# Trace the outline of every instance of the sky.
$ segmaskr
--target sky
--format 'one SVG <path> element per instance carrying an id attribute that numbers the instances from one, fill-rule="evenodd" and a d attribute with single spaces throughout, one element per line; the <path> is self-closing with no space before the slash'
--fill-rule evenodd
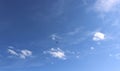
<path id="1" fill-rule="evenodd" d="M 119 38 L 120 34 L 119 32 L 120 28 L 120 0 L 0 0 L 0 71 L 120 71 L 120 42 Z"/>

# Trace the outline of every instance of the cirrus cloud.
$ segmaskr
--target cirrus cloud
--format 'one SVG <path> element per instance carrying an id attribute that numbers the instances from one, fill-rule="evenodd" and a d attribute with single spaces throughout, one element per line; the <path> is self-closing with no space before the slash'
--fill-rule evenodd
<path id="1" fill-rule="evenodd" d="M 26 49 L 18 51 L 14 49 L 9 48 L 8 50 L 7 50 L 10 55 L 13 55 L 22 59 L 26 59 L 28 57 L 32 56 L 32 51 Z"/>
<path id="2" fill-rule="evenodd" d="M 99 12 L 105 12 L 103 13 L 109 12 L 116 8 L 118 8 L 116 7 L 120 4 L 120 0 L 97 0 L 94 5 L 94 9 Z"/>
<path id="3" fill-rule="evenodd" d="M 18 56 L 19 54 L 15 51 L 11 49 L 8 49 L 8 53 L 10 53 L 12 55 Z"/>

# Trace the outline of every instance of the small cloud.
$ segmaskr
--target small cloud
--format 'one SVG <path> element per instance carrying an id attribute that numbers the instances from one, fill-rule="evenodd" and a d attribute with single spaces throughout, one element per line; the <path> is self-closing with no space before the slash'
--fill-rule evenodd
<path id="1" fill-rule="evenodd" d="M 26 50 L 21 50 L 20 57 L 20 58 L 25 59 L 27 57 L 32 56 L 32 51 L 25 49 Z"/>
<path id="2" fill-rule="evenodd" d="M 63 39 L 61 37 L 55 34 L 53 34 L 50 36 L 53 41 L 55 41 L 56 44 L 58 44 L 60 40 L 61 39 Z"/>
<path id="3" fill-rule="evenodd" d="M 32 56 L 32 51 L 26 49 L 24 50 L 20 50 L 20 53 L 19 51 L 15 51 L 15 50 L 9 48 L 8 51 L 9 54 L 16 56 L 22 59 L 26 59 L 26 57 L 28 57 Z"/>
<path id="4" fill-rule="evenodd" d="M 63 52 L 60 48 L 54 49 L 56 48 L 51 48 L 50 51 L 48 51 L 49 54 L 56 58 L 57 58 L 61 59 L 66 60 L 66 56 L 64 52 L 64 50 Z"/>
<path id="5" fill-rule="evenodd" d="M 61 37 L 55 34 L 53 34 L 50 36 L 52 40 L 56 40 L 61 39 Z"/>
<path id="6" fill-rule="evenodd" d="M 100 32 L 96 32 L 93 37 L 94 42 L 95 41 L 104 40 L 105 38 L 105 34 L 104 34 Z"/>
<path id="7" fill-rule="evenodd" d="M 92 50 L 96 49 L 94 47 L 90 47 L 91 51 Z"/>
<path id="8" fill-rule="evenodd" d="M 8 53 L 10 53 L 12 55 L 18 56 L 19 54 L 15 51 L 11 49 L 8 49 Z"/>
<path id="9" fill-rule="evenodd" d="M 8 46 L 8 48 L 13 49 L 14 49 L 14 46 Z"/>
<path id="10" fill-rule="evenodd" d="M 117 7 L 118 4 L 119 6 L 120 0 L 97 0 L 95 3 L 94 7 L 96 11 L 106 13 L 111 11 Z"/>

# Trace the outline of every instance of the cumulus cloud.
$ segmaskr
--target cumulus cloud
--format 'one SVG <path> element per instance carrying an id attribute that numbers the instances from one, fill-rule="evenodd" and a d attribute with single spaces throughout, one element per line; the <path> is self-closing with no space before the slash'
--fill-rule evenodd
<path id="1" fill-rule="evenodd" d="M 61 59 L 66 60 L 66 56 L 64 50 L 63 52 L 60 48 L 54 49 L 56 48 L 51 48 L 48 52 L 49 54 L 56 58 L 57 58 Z"/>
<path id="2" fill-rule="evenodd" d="M 104 40 L 105 38 L 105 34 L 104 34 L 100 32 L 96 32 L 93 37 L 94 42 L 95 41 Z"/>
<path id="3" fill-rule="evenodd" d="M 120 4 L 120 0 L 97 0 L 94 6 L 95 10 L 101 12 L 109 12 L 113 10 L 113 9 L 117 7 L 117 5 L 119 5 Z"/>
<path id="4" fill-rule="evenodd" d="M 17 51 L 9 48 L 8 51 L 9 54 L 14 55 L 22 59 L 26 59 L 26 57 L 28 57 L 32 56 L 32 51 L 26 49 L 24 50 Z"/>

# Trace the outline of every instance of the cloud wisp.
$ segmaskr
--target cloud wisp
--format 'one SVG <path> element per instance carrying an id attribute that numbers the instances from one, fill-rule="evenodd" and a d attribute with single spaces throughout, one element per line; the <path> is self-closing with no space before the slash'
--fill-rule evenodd
<path id="1" fill-rule="evenodd" d="M 7 50 L 9 54 L 20 58 L 22 59 L 26 59 L 28 57 L 32 56 L 32 51 L 26 49 L 24 50 L 20 50 L 19 52 L 16 50 L 8 48 L 10 49 Z"/>
<path id="2" fill-rule="evenodd" d="M 61 37 L 55 34 L 53 34 L 50 36 L 52 40 L 57 41 L 55 40 L 61 39 Z"/>
<path id="3" fill-rule="evenodd" d="M 11 49 L 8 49 L 8 53 L 10 53 L 12 55 L 18 56 L 19 54 L 15 51 Z"/>
<path id="4" fill-rule="evenodd" d="M 113 54 L 109 54 L 109 56 L 114 58 L 118 60 L 120 60 L 120 53 L 115 53 Z"/>
<path id="5" fill-rule="evenodd" d="M 94 7 L 95 11 L 102 12 L 102 13 L 106 13 L 111 11 L 116 8 L 118 8 L 116 7 L 120 4 L 120 0 L 97 0 L 94 5 Z"/>
<path id="6" fill-rule="evenodd" d="M 56 48 L 52 48 L 48 51 L 46 52 L 49 53 L 52 57 L 64 60 L 66 60 L 66 56 L 64 51 L 59 48 L 55 49 Z"/>
<path id="7" fill-rule="evenodd" d="M 74 31 L 68 32 L 68 35 L 75 35 L 79 33 L 80 32 L 80 28 L 76 28 Z"/>
<path id="8" fill-rule="evenodd" d="M 26 50 L 21 50 L 20 57 L 20 58 L 25 59 L 26 59 L 26 57 L 32 56 L 32 51 L 25 49 Z"/>

